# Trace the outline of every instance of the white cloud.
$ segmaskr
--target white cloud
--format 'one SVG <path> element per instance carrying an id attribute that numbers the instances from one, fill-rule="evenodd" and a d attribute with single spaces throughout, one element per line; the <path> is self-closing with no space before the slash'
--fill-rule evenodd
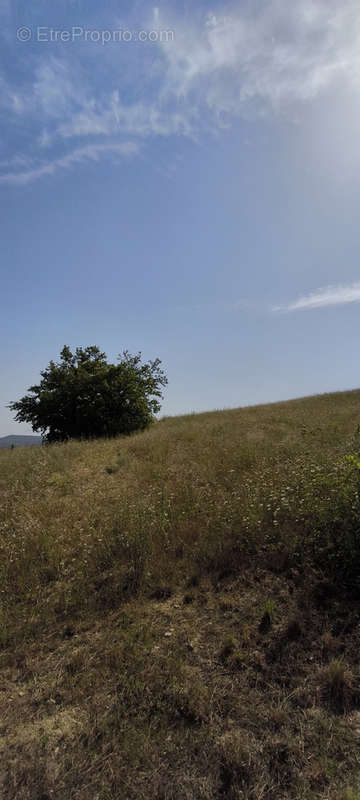
<path id="1" fill-rule="evenodd" d="M 309 294 L 301 297 L 285 306 L 275 307 L 272 311 L 285 311 L 290 312 L 300 310 L 312 309 L 333 306 L 342 305 L 350 303 L 360 302 L 360 282 L 355 282 L 347 286 L 345 285 L 331 286 L 320 288 Z"/>
<path id="2" fill-rule="evenodd" d="M 172 21 L 176 34 L 174 41 L 160 44 L 167 62 L 166 83 L 167 91 L 185 97 L 191 92 L 201 91 L 209 107 L 219 112 L 240 113 L 249 102 L 256 100 L 274 107 L 291 102 L 313 99 L 322 91 L 343 80 L 359 85 L 360 67 L 360 16 L 358 3 L 352 0 L 299 0 L 295 3 L 285 3 L 281 0 L 273 0 L 261 6 L 260 12 L 245 13 L 244 9 L 230 11 L 220 17 L 210 13 L 200 26 L 191 28 Z M 164 18 L 160 27 L 166 27 Z"/>
<path id="3" fill-rule="evenodd" d="M 109 154 L 127 156 L 134 154 L 138 151 L 138 147 L 136 143 L 130 142 L 124 142 L 112 144 L 93 144 L 78 148 L 68 153 L 64 156 L 45 163 L 29 167 L 25 170 L 0 174 L 0 183 L 5 184 L 20 185 L 24 185 L 46 175 L 51 175 L 60 169 L 66 169 L 70 167 L 74 164 L 83 162 L 87 160 L 97 161 L 102 155 Z"/>
<path id="4" fill-rule="evenodd" d="M 65 139 L 77 136 L 102 135 L 107 136 L 117 134 L 137 136 L 142 138 L 150 136 L 169 136 L 175 134 L 191 136 L 193 128 L 192 123 L 195 114 L 189 108 L 185 111 L 174 109 L 170 112 L 155 105 L 142 102 L 125 105 L 121 103 L 117 89 L 108 100 L 101 107 L 85 108 L 65 122 L 60 124 L 55 133 Z"/>
<path id="5" fill-rule="evenodd" d="M 16 114 L 20 114 L 24 112 L 25 108 L 24 100 L 21 91 L 16 90 L 7 82 L 3 76 L 0 76 L 0 106 L 4 111 L 13 112 Z"/>
<path id="6" fill-rule="evenodd" d="M 73 113 L 79 108 L 86 106 L 87 98 L 87 91 L 83 84 L 71 69 L 69 64 L 64 61 L 51 57 L 38 63 L 31 77 L 31 86 L 15 86 L 13 82 L 6 81 L 4 77 L 0 77 L 0 104 L 9 110 L 39 121 L 46 119 L 50 123 L 68 116 Z"/>
<path id="7" fill-rule="evenodd" d="M 360 88 L 360 12 L 358 0 L 297 0 L 292 3 L 281 0 L 260 0 L 260 3 L 239 6 L 233 2 L 219 12 L 215 10 L 204 14 L 196 8 L 186 15 L 166 16 L 160 7 L 153 8 L 151 20 L 142 24 L 143 30 L 174 30 L 172 41 L 159 40 L 156 44 L 136 46 L 120 44 L 98 50 L 95 45 L 63 47 L 57 51 L 39 48 L 35 69 L 27 86 L 9 85 L 0 79 L 0 104 L 9 112 L 9 118 L 27 117 L 29 121 L 29 150 L 55 147 L 56 142 L 77 139 L 83 146 L 60 158 L 56 158 L 27 172 L 13 174 L 12 182 L 26 182 L 78 162 L 73 153 L 85 153 L 86 142 L 96 137 L 93 152 L 115 151 L 98 144 L 116 138 L 121 143 L 122 138 L 142 139 L 178 135 L 196 138 L 206 129 L 216 131 L 236 117 L 254 113 L 291 114 L 294 106 L 315 101 L 321 95 L 345 87 L 358 95 Z M 352 110 L 344 124 L 351 128 Z M 353 161 L 357 152 L 357 142 L 351 150 Z M 11 179 L 3 175 L 0 182 Z"/>
<path id="8" fill-rule="evenodd" d="M 147 61 L 144 49 L 143 72 L 147 79 L 150 72 L 158 83 L 153 102 L 142 96 L 138 100 L 140 75 L 137 66 L 134 70 L 133 85 L 135 101 L 123 103 L 119 86 L 97 98 L 89 99 L 88 93 L 72 90 L 60 69 L 53 66 L 50 75 L 45 69 L 38 84 L 50 108 L 59 95 L 67 99 L 68 109 L 53 135 L 65 138 L 97 135 L 110 136 L 117 132 L 142 137 L 157 135 L 166 136 L 177 134 L 194 137 L 206 126 L 216 129 L 232 116 L 246 115 L 251 111 L 278 113 L 295 104 L 313 100 L 326 91 L 345 84 L 360 90 L 360 14 L 357 0 L 299 0 L 294 4 L 284 4 L 283 0 L 271 0 L 252 12 L 229 6 L 226 14 L 219 15 L 211 14 L 166 18 L 159 8 L 155 8 L 152 18 L 144 28 L 158 30 L 173 30 L 175 35 L 171 41 L 161 40 L 153 48 L 151 65 Z M 78 110 L 73 108 L 75 98 Z M 126 80 L 131 86 L 131 76 Z M 56 88 L 59 79 L 61 88 Z"/>
<path id="9" fill-rule="evenodd" d="M 77 107 L 85 102 L 85 94 L 84 89 L 77 85 L 77 81 L 71 73 L 67 63 L 58 59 L 52 57 L 47 61 L 42 62 L 37 68 L 33 85 L 32 98 L 47 118 L 61 118 L 73 107 Z"/>

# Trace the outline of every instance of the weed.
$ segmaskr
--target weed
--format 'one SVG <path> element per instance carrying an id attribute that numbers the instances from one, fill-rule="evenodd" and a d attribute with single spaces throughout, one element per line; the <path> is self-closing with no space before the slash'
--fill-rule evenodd
<path id="1" fill-rule="evenodd" d="M 324 696 L 334 710 L 339 712 L 343 712 L 348 709 L 351 703 L 353 695 L 352 688 L 352 676 L 347 666 L 342 659 L 335 659 L 323 670 L 323 690 Z"/>
<path id="2" fill-rule="evenodd" d="M 5 609 L 0 608 L 0 648 L 4 647 L 8 644 L 9 638 L 9 633 L 7 615 Z"/>
<path id="3" fill-rule="evenodd" d="M 360 794 L 359 790 L 352 788 L 347 788 L 342 796 L 341 800 L 360 800 Z"/>
<path id="4" fill-rule="evenodd" d="M 233 636 L 228 636 L 224 641 L 219 654 L 220 660 L 224 662 L 231 656 L 233 656 L 236 650 L 236 641 Z"/>
<path id="5" fill-rule="evenodd" d="M 271 622 L 273 622 L 275 610 L 275 602 L 270 598 L 268 598 L 265 602 L 263 608 L 263 615 L 268 615 L 268 618 L 269 616 Z"/>
<path id="6" fill-rule="evenodd" d="M 244 792 L 250 789 L 258 769 L 257 779 L 260 784 L 261 777 L 261 763 L 259 757 L 259 747 L 249 734 L 244 731 L 234 730 L 223 735 L 219 742 L 220 750 L 220 795 L 231 796 L 242 796 L 237 792 Z"/>

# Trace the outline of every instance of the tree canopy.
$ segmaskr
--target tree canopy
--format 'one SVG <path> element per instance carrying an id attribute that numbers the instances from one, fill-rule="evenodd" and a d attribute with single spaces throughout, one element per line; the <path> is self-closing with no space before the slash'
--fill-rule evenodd
<path id="1" fill-rule="evenodd" d="M 141 353 L 132 355 L 126 350 L 119 355 L 117 364 L 107 363 L 106 355 L 95 346 L 78 347 L 73 354 L 66 344 L 60 354 L 60 362 L 50 361 L 49 366 L 40 373 L 42 379 L 39 384 L 30 387 L 26 396 L 9 404 L 9 408 L 16 413 L 15 418 L 18 422 L 30 423 L 34 431 L 40 432 L 47 442 L 64 441 L 73 438 L 111 437 L 144 429 L 153 421 L 160 409 L 161 389 L 168 383 L 159 359 L 142 364 Z"/>

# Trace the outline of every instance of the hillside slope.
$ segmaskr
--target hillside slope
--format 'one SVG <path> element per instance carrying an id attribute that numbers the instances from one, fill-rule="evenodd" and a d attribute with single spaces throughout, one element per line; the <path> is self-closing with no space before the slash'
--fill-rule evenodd
<path id="1" fill-rule="evenodd" d="M 359 800 L 360 676 L 358 658 L 360 643 L 359 451 L 360 390 L 250 408 L 163 419 L 146 432 L 131 437 L 6 451 L 0 453 L 0 796 L 12 800 L 75 800 L 237 798 L 256 800 Z"/>
<path id="2" fill-rule="evenodd" d="M 0 449 L 6 448 L 17 447 L 40 445 L 43 439 L 39 436 L 27 435 L 7 435 L 9 436 L 0 437 Z"/>

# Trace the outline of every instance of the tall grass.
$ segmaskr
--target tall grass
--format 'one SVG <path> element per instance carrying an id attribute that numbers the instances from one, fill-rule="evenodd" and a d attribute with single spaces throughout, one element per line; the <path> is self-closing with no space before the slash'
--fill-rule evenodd
<path id="1" fill-rule="evenodd" d="M 2 636 L 21 635 L 50 622 L 54 615 L 81 614 L 98 602 L 114 603 L 131 593 L 145 591 L 163 580 L 177 580 L 177 576 L 196 572 L 246 569 L 250 559 L 272 552 L 307 569 L 337 570 L 349 582 L 356 585 L 360 557 L 358 435 L 360 392 L 355 391 L 251 408 L 164 419 L 144 433 L 122 438 L 0 452 L 0 584 Z"/>
<path id="2" fill-rule="evenodd" d="M 89 800 L 144 800 L 227 797 L 245 800 L 348 800 L 358 798 L 360 677 L 358 659 L 360 642 L 358 606 L 352 593 L 359 592 L 360 446 L 358 427 L 360 392 L 348 392 L 253 408 L 164 419 L 144 433 L 125 438 L 0 451 L 0 717 L 0 796 L 15 800 L 42 798 Z"/>

